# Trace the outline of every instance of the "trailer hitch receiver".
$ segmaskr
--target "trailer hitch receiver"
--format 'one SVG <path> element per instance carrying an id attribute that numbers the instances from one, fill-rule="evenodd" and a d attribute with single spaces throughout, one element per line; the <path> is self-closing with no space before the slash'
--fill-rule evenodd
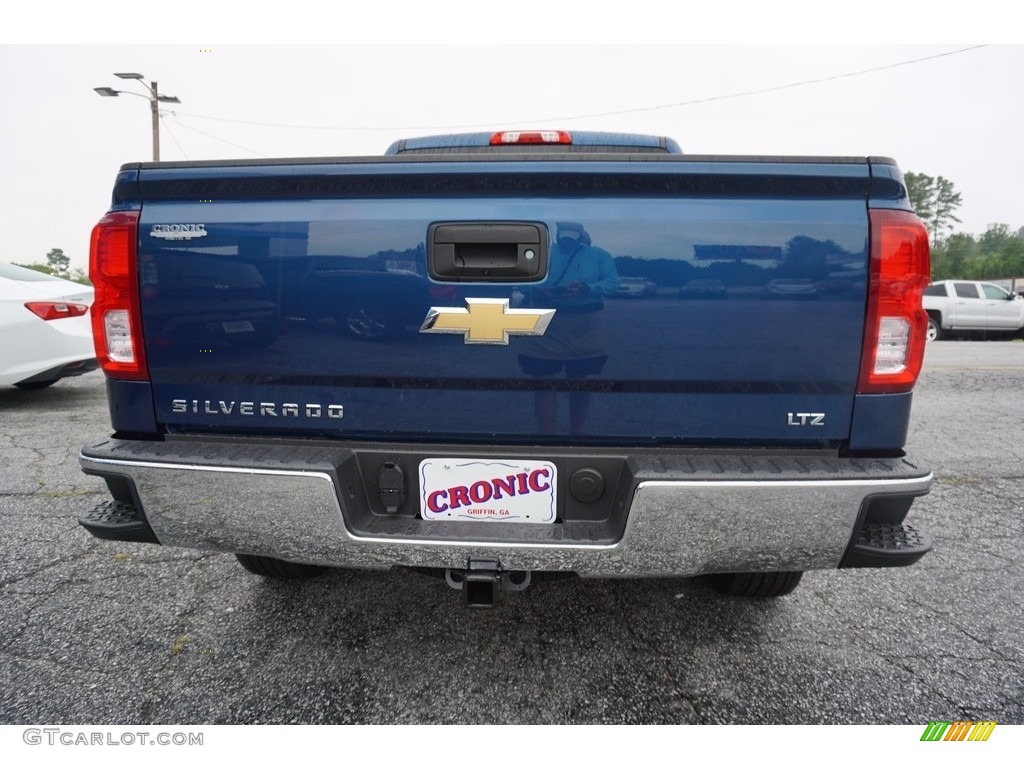
<path id="1" fill-rule="evenodd" d="M 498 560 L 481 560 L 470 558 L 465 569 L 446 569 L 445 574 L 446 583 L 451 587 L 462 591 L 467 608 L 487 609 L 496 607 L 499 593 L 503 591 L 522 591 L 531 585 L 531 573 L 527 571 L 503 571 Z"/>

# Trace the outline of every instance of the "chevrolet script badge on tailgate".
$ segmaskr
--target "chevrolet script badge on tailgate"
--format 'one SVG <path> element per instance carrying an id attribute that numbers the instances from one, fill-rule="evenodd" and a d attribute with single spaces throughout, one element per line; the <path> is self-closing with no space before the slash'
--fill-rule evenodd
<path id="1" fill-rule="evenodd" d="M 508 345 L 510 335 L 543 335 L 555 313 L 554 309 L 509 309 L 507 299 L 465 298 L 466 308 L 448 307 L 431 307 L 420 329 L 424 333 L 444 333 L 463 334 L 466 344 L 499 344 Z"/>

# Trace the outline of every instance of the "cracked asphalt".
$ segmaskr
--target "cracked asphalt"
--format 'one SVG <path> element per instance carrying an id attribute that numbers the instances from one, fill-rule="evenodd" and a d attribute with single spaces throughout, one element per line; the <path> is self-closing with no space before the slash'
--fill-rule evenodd
<path id="1" fill-rule="evenodd" d="M 808 573 L 793 595 L 763 603 L 717 597 L 699 580 L 559 581 L 507 596 L 497 611 L 467 611 L 443 582 L 414 573 L 337 571 L 305 583 L 271 583 L 243 571 L 232 556 L 95 540 L 77 525 L 78 514 L 108 496 L 100 480 L 80 474 L 76 455 L 81 444 L 108 431 L 105 390 L 98 372 L 38 392 L 0 391 L 0 723 L 132 724 L 273 723 L 853 723 L 925 725 L 929 720 L 982 719 L 1024 724 L 1024 648 L 1022 644 L 1024 421 L 1024 342 L 936 342 L 930 346 L 916 398 L 908 450 L 932 464 L 938 478 L 931 494 L 915 504 L 909 520 L 934 535 L 935 550 L 913 568 Z"/>

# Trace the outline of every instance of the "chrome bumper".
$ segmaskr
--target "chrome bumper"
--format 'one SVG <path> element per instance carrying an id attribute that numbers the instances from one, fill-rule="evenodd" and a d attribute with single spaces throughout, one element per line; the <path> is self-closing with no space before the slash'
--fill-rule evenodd
<path id="1" fill-rule="evenodd" d="M 473 529 L 459 527 L 459 536 L 431 538 L 429 524 L 409 517 L 413 537 L 356 535 L 346 523 L 344 499 L 362 491 L 339 482 L 337 473 L 327 469 L 343 449 L 319 444 L 278 450 L 247 447 L 253 461 L 224 460 L 234 445 L 225 441 L 193 441 L 175 446 L 110 439 L 84 448 L 79 460 L 86 473 L 131 480 L 134 500 L 161 544 L 271 556 L 291 561 L 380 570 L 396 565 L 437 568 L 465 568 L 469 559 L 496 560 L 504 570 L 573 571 L 584 577 L 687 576 L 716 572 L 836 569 L 848 548 L 866 502 L 882 498 L 919 496 L 927 493 L 933 477 L 927 467 L 906 459 L 865 460 L 821 458 L 828 471 L 808 471 L 808 479 L 751 477 L 747 472 L 720 470 L 695 473 L 693 479 L 654 479 L 639 473 L 621 537 L 612 543 L 548 540 L 495 540 L 494 535 L 474 540 L 464 535 Z M 473 522 L 440 525 L 494 526 L 501 523 Z"/>

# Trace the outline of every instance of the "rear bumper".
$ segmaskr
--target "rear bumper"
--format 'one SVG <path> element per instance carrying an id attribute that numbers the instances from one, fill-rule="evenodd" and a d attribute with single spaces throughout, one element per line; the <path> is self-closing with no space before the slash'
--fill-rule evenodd
<path id="1" fill-rule="evenodd" d="M 864 556 L 866 526 L 899 528 L 913 498 L 927 493 L 933 480 L 928 466 L 909 458 L 857 459 L 793 452 L 728 453 L 678 452 L 619 454 L 627 470 L 620 489 L 622 526 L 609 540 L 562 525 L 517 525 L 484 521 L 464 523 L 430 522 L 411 516 L 356 522 L 368 494 L 356 469 L 362 452 L 381 448 L 322 442 L 247 441 L 191 438 L 153 442 L 106 439 L 84 447 L 79 460 L 85 473 L 105 477 L 115 499 L 135 512 L 132 540 L 139 540 L 139 522 L 153 533 L 149 540 L 168 545 L 271 556 L 291 561 L 370 569 L 394 567 L 464 568 L 470 559 L 495 560 L 504 570 L 573 571 L 582 576 L 687 576 L 717 572 L 811 570 L 864 565 L 906 565 L 922 556 L 930 546 L 917 539 L 916 550 Z M 82 521 L 92 532 L 105 538 L 120 538 L 116 526 L 101 531 Z M 452 446 L 419 447 L 428 453 L 450 455 Z"/>

